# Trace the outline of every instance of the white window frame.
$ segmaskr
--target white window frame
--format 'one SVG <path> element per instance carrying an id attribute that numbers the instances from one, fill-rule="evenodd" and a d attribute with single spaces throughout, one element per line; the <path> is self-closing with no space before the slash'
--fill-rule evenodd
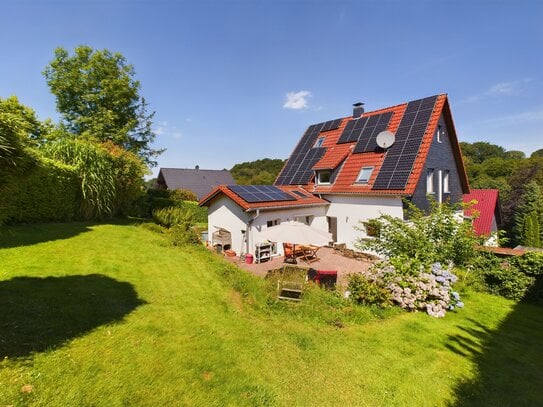
<path id="1" fill-rule="evenodd" d="M 323 145 L 325 138 L 326 137 L 318 137 L 313 147 L 315 148 L 320 147 Z"/>
<path id="2" fill-rule="evenodd" d="M 444 170 L 443 175 L 443 193 L 450 193 L 450 171 L 448 170 Z"/>
<path id="3" fill-rule="evenodd" d="M 318 185 L 329 185 L 331 182 L 332 175 L 332 171 L 330 170 L 321 170 L 316 172 L 316 180 Z M 329 174 L 329 178 L 328 181 L 324 181 L 324 183 L 321 179 L 322 174 L 325 174 L 323 173 L 327 173 Z"/>
<path id="4" fill-rule="evenodd" d="M 373 172 L 374 168 L 373 166 L 368 166 L 366 167 L 362 167 L 357 177 L 356 182 L 358 184 L 368 184 Z M 362 180 L 362 175 L 365 171 L 367 174 L 368 170 L 369 172 L 366 177 L 365 176 Z"/>
<path id="5" fill-rule="evenodd" d="M 428 168 L 427 170 L 426 183 L 426 188 L 427 194 L 433 194 L 435 193 L 434 182 L 434 174 L 435 170 L 432 168 Z"/>
<path id="6" fill-rule="evenodd" d="M 441 125 L 438 125 L 438 128 L 436 134 L 436 139 L 438 143 L 442 143 L 443 141 L 443 137 L 444 133 Z"/>

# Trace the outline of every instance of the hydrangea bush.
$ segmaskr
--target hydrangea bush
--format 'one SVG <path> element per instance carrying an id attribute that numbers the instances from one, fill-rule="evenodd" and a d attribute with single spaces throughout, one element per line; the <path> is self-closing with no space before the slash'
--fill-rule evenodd
<path id="1" fill-rule="evenodd" d="M 383 262 L 371 270 L 369 275 L 361 277 L 353 275 L 349 283 L 349 290 L 353 299 L 360 303 L 370 303 L 367 293 L 359 289 L 366 286 L 360 284 L 360 280 L 367 280 L 374 286 L 384 289 L 390 293 L 390 300 L 395 304 L 408 311 L 423 311 L 432 316 L 440 318 L 445 316 L 446 312 L 455 308 L 461 308 L 465 305 L 461 302 L 459 294 L 452 289 L 452 284 L 457 281 L 457 277 L 452 273 L 452 263 L 444 268 L 441 263 L 435 262 L 428 271 L 421 264 L 418 270 L 411 269 L 407 274 L 389 262 Z M 379 305 L 386 305 L 386 303 L 379 303 Z"/>

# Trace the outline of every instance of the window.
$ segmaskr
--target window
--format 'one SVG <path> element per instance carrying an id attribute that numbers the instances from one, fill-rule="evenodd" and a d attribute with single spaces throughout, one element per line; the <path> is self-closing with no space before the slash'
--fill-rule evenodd
<path id="1" fill-rule="evenodd" d="M 276 220 L 271 220 L 267 221 L 267 226 L 268 228 L 279 225 L 281 222 L 281 220 L 279 219 L 274 219 Z"/>
<path id="2" fill-rule="evenodd" d="M 444 134 L 444 132 L 441 125 L 438 125 L 438 128 L 436 134 L 436 138 L 438 143 L 442 143 Z"/>
<path id="3" fill-rule="evenodd" d="M 294 221 L 305 224 L 309 226 L 310 226 L 313 220 L 314 216 L 312 215 L 306 215 L 302 216 L 296 216 L 294 217 Z"/>
<path id="4" fill-rule="evenodd" d="M 443 192 L 446 193 L 450 193 L 449 184 L 449 170 L 445 170 L 444 172 L 443 179 Z"/>
<path id="5" fill-rule="evenodd" d="M 356 180 L 356 183 L 364 184 L 368 183 L 373 171 L 374 167 L 363 167 L 360 172 Z"/>
<path id="6" fill-rule="evenodd" d="M 330 184 L 331 180 L 331 171 L 329 170 L 325 170 L 323 171 L 318 171 L 316 175 L 317 175 L 317 184 Z"/>
<path id="7" fill-rule="evenodd" d="M 313 147 L 316 148 L 316 147 L 320 147 L 322 146 L 325 139 L 325 137 L 319 137 L 316 141 Z"/>
<path id="8" fill-rule="evenodd" d="M 431 194 L 434 193 L 434 169 L 428 169 L 427 172 L 427 194 Z"/>

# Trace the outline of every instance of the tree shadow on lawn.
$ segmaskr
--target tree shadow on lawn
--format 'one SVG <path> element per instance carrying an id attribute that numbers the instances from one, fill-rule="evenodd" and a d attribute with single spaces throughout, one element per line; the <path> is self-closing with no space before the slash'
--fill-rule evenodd
<path id="1" fill-rule="evenodd" d="M 55 348 L 99 326 L 120 321 L 128 314 L 145 302 L 140 299 L 131 284 L 98 274 L 39 278 L 19 277 L 0 282 L 0 358 L 7 356 L 8 358 L 27 357 L 33 353 Z"/>
<path id="2" fill-rule="evenodd" d="M 132 225 L 135 223 L 133 219 L 113 219 L 108 221 L 98 222 L 85 222 L 53 223 L 27 224 L 8 226 L 0 226 L 0 249 L 24 246 L 29 246 L 40 243 L 71 238 L 80 234 L 91 231 L 91 227 L 97 225 L 113 224 L 118 225 Z"/>
<path id="3" fill-rule="evenodd" d="M 457 383 L 455 387 L 456 401 L 450 406 L 543 406 L 543 342 L 543 307 L 541 302 L 534 304 L 534 296 L 543 292 L 543 279 L 540 278 L 527 296 L 531 300 L 518 303 L 497 329 L 491 330 L 475 320 L 470 320 L 471 327 L 459 327 L 463 333 L 449 337 L 448 348 L 461 355 L 475 361 L 477 371 L 474 379 Z"/>

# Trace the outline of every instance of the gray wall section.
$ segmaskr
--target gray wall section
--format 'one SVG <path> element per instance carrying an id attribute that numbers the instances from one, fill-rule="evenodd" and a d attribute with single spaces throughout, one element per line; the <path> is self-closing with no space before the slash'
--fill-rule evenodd
<path id="1" fill-rule="evenodd" d="M 434 169 L 434 194 L 432 194 L 437 202 L 438 181 L 438 171 L 441 170 L 443 174 L 445 170 L 449 170 L 449 187 L 450 193 L 443 193 L 443 202 L 457 203 L 462 201 L 462 189 L 458 170 L 454 156 L 451 142 L 448 130 L 442 116 L 438 122 L 445 134 L 441 137 L 442 143 L 437 142 L 436 134 L 434 134 L 432 142 L 423 170 L 416 188 L 411 200 L 418 207 L 426 211 L 429 207 L 429 202 L 427 196 L 426 188 L 427 170 Z"/>

